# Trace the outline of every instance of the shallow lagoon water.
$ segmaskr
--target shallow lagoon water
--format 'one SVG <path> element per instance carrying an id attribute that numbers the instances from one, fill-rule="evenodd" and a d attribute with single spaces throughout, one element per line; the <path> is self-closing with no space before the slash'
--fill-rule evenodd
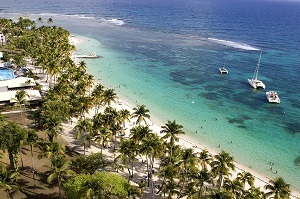
<path id="1" fill-rule="evenodd" d="M 31 13 L 30 18 L 53 18 L 55 24 L 66 28 L 74 34 L 85 36 L 80 38 L 87 41 L 78 47 L 78 52 L 87 54 L 95 52 L 103 58 L 95 60 L 86 60 L 89 72 L 100 82 L 116 90 L 119 95 L 133 105 L 145 104 L 156 122 L 162 124 L 175 119 L 178 123 L 183 125 L 188 135 L 196 141 L 216 151 L 225 150 L 232 154 L 237 161 L 270 177 L 281 176 L 295 188 L 299 190 L 300 169 L 296 161 L 300 156 L 300 88 L 298 71 L 300 66 L 299 23 L 300 5 L 295 2 L 244 1 L 238 4 L 233 0 L 223 4 L 218 1 L 198 1 L 190 0 L 183 2 L 177 0 L 171 4 L 167 1 L 107 1 L 99 3 L 95 0 L 84 6 L 79 1 L 59 3 L 63 5 L 58 7 L 45 1 L 40 4 L 30 4 L 31 0 L 25 0 L 22 6 L 9 2 L 1 12 L 3 17 L 10 16 L 16 18 L 23 14 Z M 281 99 L 281 104 L 268 104 L 264 91 L 251 89 L 246 80 L 252 76 L 259 58 L 259 50 L 263 51 L 259 76 L 267 86 L 266 90 L 277 90 Z M 229 71 L 229 75 L 220 75 L 218 68 L 225 64 Z M 274 162 L 273 171 L 269 171 L 269 162 Z"/>

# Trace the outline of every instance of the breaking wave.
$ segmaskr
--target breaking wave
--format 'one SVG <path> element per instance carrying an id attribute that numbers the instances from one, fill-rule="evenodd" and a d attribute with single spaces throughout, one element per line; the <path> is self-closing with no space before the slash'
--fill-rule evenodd
<path id="1" fill-rule="evenodd" d="M 241 43 L 230 41 L 224 40 L 213 38 L 209 38 L 207 39 L 215 43 L 222 45 L 229 46 L 235 48 L 246 50 L 255 51 L 260 51 L 260 49 L 249 45 L 247 44 Z"/>

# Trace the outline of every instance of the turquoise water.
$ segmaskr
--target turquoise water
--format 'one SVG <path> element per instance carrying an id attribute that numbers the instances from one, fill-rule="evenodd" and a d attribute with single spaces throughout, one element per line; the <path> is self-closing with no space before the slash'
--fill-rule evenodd
<path id="1" fill-rule="evenodd" d="M 14 78 L 14 72 L 12 70 L 8 69 L 1 69 L 0 72 L 0 81 L 2 81 L 12 79 Z"/>
<path id="2" fill-rule="evenodd" d="M 56 25 L 66 28 L 74 34 L 90 37 L 88 44 L 83 44 L 77 49 L 82 53 L 96 52 L 104 57 L 96 60 L 86 60 L 90 73 L 107 86 L 116 89 L 117 93 L 133 105 L 144 104 L 150 109 L 152 117 L 160 124 L 176 119 L 178 123 L 183 125 L 188 135 L 196 141 L 216 151 L 225 150 L 233 154 L 237 161 L 270 177 L 281 176 L 296 189 L 300 190 L 300 169 L 297 165 L 297 160 L 300 156 L 300 85 L 299 81 L 300 53 L 300 3 L 296 1 L 238 0 L 218 1 L 191 0 L 139 1 L 109 0 L 103 1 L 91 0 L 87 3 L 79 0 L 65 1 L 48 1 L 42 0 L 38 5 L 34 0 L 8 1 L 0 11 L 0 16 L 17 18 L 29 14 L 32 19 L 43 18 L 45 23 L 50 16 Z M 266 90 L 276 90 L 281 98 L 281 104 L 269 104 L 266 99 L 265 92 L 261 90 L 254 90 L 247 84 L 247 79 L 252 77 L 261 51 L 263 51 L 259 77 L 266 85 Z M 224 65 L 225 60 L 229 75 L 220 75 L 218 68 Z M 273 171 L 269 171 L 269 162 L 274 162 Z"/>
<path id="3" fill-rule="evenodd" d="M 237 81 L 235 77 L 231 75 L 232 71 L 227 75 L 219 75 L 217 69 L 213 68 L 209 73 L 215 73 L 215 78 L 219 79 L 219 83 L 213 82 L 217 85 L 208 85 L 202 89 L 196 87 L 192 90 L 179 83 L 175 83 L 166 77 L 170 69 L 159 62 L 155 63 L 156 67 L 148 67 L 147 69 L 137 70 L 136 68 L 142 65 L 152 64 L 147 60 L 124 53 L 116 52 L 111 49 L 107 49 L 96 40 L 89 39 L 89 44 L 80 45 L 78 49 L 81 53 L 96 52 L 104 58 L 96 60 L 85 60 L 88 64 L 90 73 L 94 75 L 98 81 L 102 83 L 108 87 L 113 88 L 117 91 L 118 95 L 125 99 L 133 106 L 137 104 L 145 104 L 150 110 L 151 114 L 155 121 L 162 125 L 168 120 L 176 119 L 177 122 L 184 125 L 187 135 L 194 139 L 194 142 L 200 143 L 217 151 L 225 150 L 231 153 L 235 157 L 237 161 L 261 173 L 270 177 L 283 176 L 292 183 L 294 188 L 298 188 L 299 168 L 297 167 L 295 157 L 299 157 L 299 134 L 282 134 L 282 126 L 277 121 L 285 117 L 285 110 L 279 105 L 266 103 L 264 91 L 254 91 L 244 82 L 240 83 L 247 92 L 242 92 L 238 90 L 233 90 L 223 85 L 223 82 Z M 236 97 L 252 105 L 241 107 L 241 104 L 233 104 L 225 97 L 228 93 L 229 98 Z M 212 87 L 217 87 L 219 92 L 213 93 L 207 92 Z M 269 162 L 274 162 L 273 171 L 269 171 Z M 159 68 L 159 70 L 153 70 L 153 68 Z M 263 108 L 265 112 L 259 111 Z M 202 95 L 198 93 L 206 93 Z M 208 98 L 204 97 L 208 94 Z"/>

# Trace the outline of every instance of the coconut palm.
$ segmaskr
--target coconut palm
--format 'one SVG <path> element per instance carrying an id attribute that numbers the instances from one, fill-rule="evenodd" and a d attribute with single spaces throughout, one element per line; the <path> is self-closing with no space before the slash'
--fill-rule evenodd
<path id="1" fill-rule="evenodd" d="M 264 195 L 264 191 L 263 193 L 260 189 L 260 187 L 249 187 L 251 188 L 246 191 L 245 192 L 243 196 L 243 198 L 248 199 L 261 199 L 265 197 L 263 197 Z"/>
<path id="2" fill-rule="evenodd" d="M 57 180 L 58 184 L 59 192 L 59 196 L 61 196 L 61 192 L 62 184 L 67 178 L 67 177 L 71 176 L 75 174 L 75 172 L 70 169 L 69 170 L 70 161 L 68 161 L 64 155 L 59 155 L 52 159 L 52 167 L 48 167 L 49 169 L 49 170 L 45 172 L 47 176 L 48 174 L 47 183 L 51 184 L 55 179 Z"/>
<path id="3" fill-rule="evenodd" d="M 100 84 L 99 84 L 97 85 L 96 85 L 92 92 L 91 96 L 92 96 L 95 106 L 95 114 L 98 114 L 99 109 L 102 101 L 104 89 L 104 86 Z"/>
<path id="4" fill-rule="evenodd" d="M 282 199 L 289 198 L 291 192 L 290 185 L 285 182 L 283 178 L 279 177 L 277 178 L 269 181 L 269 184 L 265 185 L 265 188 L 267 192 L 265 194 L 266 197 L 271 197 L 275 199 Z"/>
<path id="5" fill-rule="evenodd" d="M 138 125 L 140 125 L 143 120 L 146 125 L 147 125 L 146 119 L 150 119 L 149 110 L 145 108 L 147 107 L 144 105 L 137 105 L 137 107 L 133 108 L 132 118 L 137 118 L 136 123 Z"/>
<path id="6" fill-rule="evenodd" d="M 132 179 L 133 177 L 133 165 L 136 160 L 136 156 L 137 152 L 136 144 L 132 141 L 134 140 L 128 139 L 130 140 L 121 140 L 120 146 L 117 150 L 120 154 L 114 159 L 121 161 L 124 166 L 127 167 L 128 173 L 128 181 Z"/>
<path id="7" fill-rule="evenodd" d="M 199 199 L 202 197 L 203 191 L 204 193 L 203 187 L 205 183 L 208 184 L 212 184 L 213 182 L 212 173 L 210 172 L 205 168 L 203 169 L 194 176 L 193 179 L 196 183 L 195 185 L 196 185 L 198 189 L 197 194 L 197 195 Z"/>
<path id="8" fill-rule="evenodd" d="M 152 134 L 152 130 L 147 126 L 136 126 L 131 129 L 130 130 L 130 139 L 131 139 L 138 145 L 139 145 L 142 139 L 145 138 L 146 138 Z"/>
<path id="9" fill-rule="evenodd" d="M 109 107 L 110 107 L 112 102 L 114 102 L 115 104 L 116 100 L 116 94 L 114 90 L 115 89 L 107 89 L 106 91 L 105 89 L 102 95 L 102 102 L 103 104 L 108 106 Z"/>
<path id="10" fill-rule="evenodd" d="M 162 156 L 163 148 L 162 142 L 160 138 L 157 134 L 153 133 L 149 133 L 150 136 L 145 136 L 141 141 L 139 153 L 145 155 L 146 155 L 147 171 L 147 176 L 151 177 L 149 178 L 148 179 L 148 187 L 150 184 L 150 178 L 152 182 L 152 173 L 154 165 L 155 158 L 158 158 Z"/>
<path id="11" fill-rule="evenodd" d="M 199 153 L 200 166 L 201 164 L 202 169 L 207 169 L 207 167 L 210 163 L 212 159 L 212 157 L 210 153 L 205 149 L 203 150 Z"/>
<path id="12" fill-rule="evenodd" d="M 179 196 L 186 185 L 186 182 L 190 181 L 189 176 L 190 178 L 190 174 L 195 170 L 198 170 L 199 159 L 196 154 L 197 153 L 194 153 L 193 149 L 189 148 L 185 149 L 183 149 L 181 153 L 180 160 L 174 165 L 179 168 L 179 170 L 181 181 L 179 184 L 181 184 L 180 187 Z"/>
<path id="13" fill-rule="evenodd" d="M 186 133 L 182 130 L 183 126 L 178 124 L 177 124 L 175 120 L 172 122 L 168 120 L 168 123 L 161 127 L 163 129 L 159 132 L 165 134 L 162 138 L 165 139 L 169 139 L 170 147 L 170 157 L 172 157 L 173 150 L 174 144 L 175 146 L 175 141 L 177 142 L 179 141 L 179 137 L 178 136 Z"/>
<path id="14" fill-rule="evenodd" d="M 158 177 L 161 178 L 162 178 L 162 183 L 160 187 L 160 188 L 156 194 L 159 194 L 162 190 L 162 195 L 163 193 L 164 197 L 170 187 L 166 188 L 167 184 L 174 182 L 175 177 L 177 173 L 176 169 L 173 164 L 168 164 L 165 166 L 161 166 L 158 172 Z"/>
<path id="15" fill-rule="evenodd" d="M 87 139 L 88 135 L 92 134 L 93 126 L 93 122 L 91 118 L 87 118 L 83 120 L 82 119 L 78 120 L 77 124 L 74 128 L 74 129 L 77 133 L 76 135 L 76 139 L 83 137 L 84 155 L 85 156 L 86 149 L 86 145 L 85 143 Z"/>
<path id="16" fill-rule="evenodd" d="M 214 160 L 211 163 L 211 170 L 214 175 L 219 179 L 217 181 L 219 192 L 221 192 L 221 187 L 223 186 L 223 182 L 224 176 L 228 176 L 228 178 L 231 174 L 230 175 L 230 170 L 234 170 L 235 168 L 234 162 L 234 158 L 224 151 L 222 151 L 222 152 L 214 156 Z"/>
<path id="17" fill-rule="evenodd" d="M 7 170 L 6 167 L 0 167 L 0 188 L 3 188 L 5 190 L 7 198 L 10 199 L 10 192 L 15 189 L 18 188 L 17 184 L 17 180 L 19 173 L 15 171 L 11 170 Z"/>
<path id="18" fill-rule="evenodd" d="M 47 158 L 51 160 L 51 164 L 52 164 L 52 160 L 56 157 L 64 154 L 65 152 L 65 147 L 61 145 L 60 145 L 56 142 L 41 142 L 40 141 L 39 146 L 41 150 L 42 151 L 38 154 L 38 158 L 40 159 L 43 158 Z"/>
<path id="19" fill-rule="evenodd" d="M 120 120 L 123 124 L 123 129 L 125 129 L 125 122 L 128 121 L 128 122 L 130 121 L 130 117 L 131 115 L 129 110 L 125 109 L 122 109 L 118 111 L 118 112 L 120 119 Z"/>
<path id="20" fill-rule="evenodd" d="M 242 184 L 244 189 L 245 189 L 246 183 L 251 187 L 254 185 L 254 180 L 255 180 L 254 176 L 251 173 L 244 171 L 242 173 L 238 173 L 237 177 L 237 181 L 238 179 Z"/>
<path id="21" fill-rule="evenodd" d="M 229 195 L 230 193 L 231 198 L 241 198 L 243 193 L 243 187 L 242 183 L 238 180 L 236 179 L 232 181 L 228 178 L 225 178 L 223 186 L 225 192 L 226 191 Z"/>
<path id="22" fill-rule="evenodd" d="M 33 148 L 37 143 L 39 139 L 38 136 L 35 131 L 31 130 L 29 130 L 27 136 L 27 138 L 26 143 L 30 145 L 31 158 L 32 162 L 32 172 L 34 183 L 34 187 L 36 187 L 35 178 L 35 167 L 34 163 Z"/>
<path id="23" fill-rule="evenodd" d="M 26 91 L 24 90 L 20 90 L 16 92 L 15 97 L 16 98 L 12 98 L 11 101 L 15 101 L 14 105 L 15 107 L 19 107 L 22 120 L 23 123 L 22 111 L 23 113 L 22 108 L 22 106 L 25 106 L 31 104 L 27 101 L 26 97 L 27 99 L 28 95 Z"/>

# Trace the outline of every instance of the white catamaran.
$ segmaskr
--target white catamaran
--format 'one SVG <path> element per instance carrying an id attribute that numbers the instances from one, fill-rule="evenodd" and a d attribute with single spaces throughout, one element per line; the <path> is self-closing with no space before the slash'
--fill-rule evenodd
<path id="1" fill-rule="evenodd" d="M 224 65 L 221 69 L 220 67 L 219 70 L 221 74 L 225 73 L 228 74 L 228 71 L 225 67 L 225 59 L 224 61 Z"/>
<path id="2" fill-rule="evenodd" d="M 248 79 L 248 81 L 249 85 L 256 89 L 257 88 L 261 88 L 265 89 L 265 85 L 262 81 L 257 79 L 259 67 L 260 66 L 260 62 L 262 53 L 262 51 L 261 51 L 258 63 L 256 69 L 252 78 L 253 79 Z"/>

